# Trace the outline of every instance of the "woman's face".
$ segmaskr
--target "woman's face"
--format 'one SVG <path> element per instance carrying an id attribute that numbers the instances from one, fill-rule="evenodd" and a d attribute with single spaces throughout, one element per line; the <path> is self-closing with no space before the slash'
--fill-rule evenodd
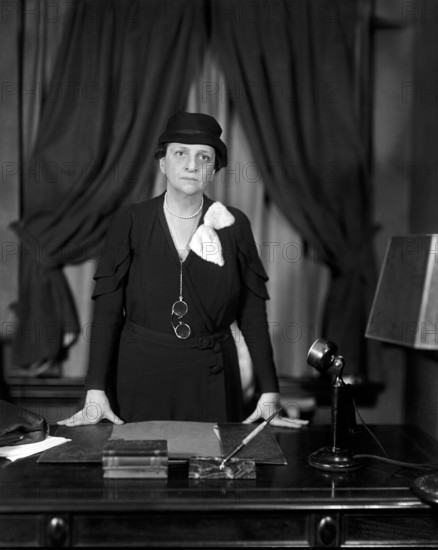
<path id="1" fill-rule="evenodd" d="M 213 179 L 214 175 L 215 152 L 214 148 L 208 145 L 198 144 L 191 144 L 169 143 L 165 157 L 160 159 L 160 168 L 167 180 L 167 188 L 172 187 L 174 191 L 190 195 L 202 193 Z"/>

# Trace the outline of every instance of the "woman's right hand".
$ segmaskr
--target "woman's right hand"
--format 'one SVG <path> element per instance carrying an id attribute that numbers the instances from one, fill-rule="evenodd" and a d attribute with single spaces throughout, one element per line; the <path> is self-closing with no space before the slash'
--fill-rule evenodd
<path id="1" fill-rule="evenodd" d="M 108 398 L 103 390 L 88 390 L 86 396 L 84 407 L 79 411 L 67 419 L 61 420 L 56 423 L 59 425 L 66 425 L 70 427 L 85 425 L 95 424 L 104 419 L 107 419 L 116 424 L 123 424 L 123 422 L 112 410 Z"/>

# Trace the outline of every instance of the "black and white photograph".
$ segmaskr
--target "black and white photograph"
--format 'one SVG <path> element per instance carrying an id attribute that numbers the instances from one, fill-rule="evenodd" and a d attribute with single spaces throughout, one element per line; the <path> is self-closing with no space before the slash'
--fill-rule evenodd
<path id="1" fill-rule="evenodd" d="M 437 548 L 438 533 L 438 0 L 0 0 L 0 548 L 148 547 Z"/>

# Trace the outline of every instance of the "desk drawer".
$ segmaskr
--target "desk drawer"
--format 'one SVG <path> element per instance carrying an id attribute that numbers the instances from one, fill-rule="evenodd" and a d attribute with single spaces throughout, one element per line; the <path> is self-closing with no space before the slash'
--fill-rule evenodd
<path id="1" fill-rule="evenodd" d="M 44 544 L 44 536 L 45 516 L 36 514 L 4 514 L 0 516 L 0 547 L 4 548 L 23 547 L 37 547 Z"/>
<path id="2" fill-rule="evenodd" d="M 345 514 L 342 531 L 343 535 L 342 546 L 351 547 L 380 545 L 395 546 L 429 546 L 436 547 L 438 543 L 438 515 L 412 512 L 408 514 L 396 514 L 388 512 L 375 513 Z"/>
<path id="3" fill-rule="evenodd" d="M 307 514 L 293 514 L 289 517 L 271 512 L 228 512 L 222 513 L 186 512 L 141 514 L 95 515 L 77 515 L 74 519 L 72 534 L 73 546 L 107 546 L 127 545 L 136 546 L 169 544 L 175 546 L 199 545 L 203 546 L 216 545 L 227 546 L 276 545 L 300 546 L 309 544 L 309 520 Z"/>

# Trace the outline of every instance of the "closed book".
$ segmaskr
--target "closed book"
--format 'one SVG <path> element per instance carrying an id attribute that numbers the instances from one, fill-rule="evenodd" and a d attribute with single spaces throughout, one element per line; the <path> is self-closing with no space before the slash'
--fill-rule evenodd
<path id="1" fill-rule="evenodd" d="M 168 463 L 168 456 L 145 456 L 139 455 L 135 456 L 121 455 L 116 456 L 103 456 L 102 461 L 102 465 L 104 468 L 127 467 L 131 466 L 136 467 L 152 468 L 162 466 L 166 466 Z"/>
<path id="2" fill-rule="evenodd" d="M 116 456 L 123 456 L 162 457 L 168 457 L 167 446 L 167 440 L 131 440 L 115 439 L 113 440 L 108 440 L 103 448 L 103 457 Z"/>
<path id="3" fill-rule="evenodd" d="M 103 449 L 102 458 L 103 478 L 144 478 L 163 479 L 168 477 L 168 465 L 167 440 L 118 440 L 108 440 Z"/>
<path id="4" fill-rule="evenodd" d="M 152 468 L 137 467 L 133 466 L 134 467 L 128 467 L 106 468 L 103 469 L 103 478 L 123 478 L 127 479 L 132 478 L 157 479 L 166 479 L 168 476 L 168 470 L 167 466 L 164 466 Z"/>

